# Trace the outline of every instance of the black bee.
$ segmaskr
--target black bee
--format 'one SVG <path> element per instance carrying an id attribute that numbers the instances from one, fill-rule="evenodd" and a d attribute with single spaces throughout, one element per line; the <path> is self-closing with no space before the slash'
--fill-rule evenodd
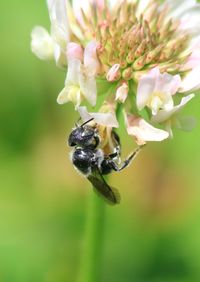
<path id="1" fill-rule="evenodd" d="M 105 155 L 102 149 L 99 148 L 100 142 L 100 138 L 97 127 L 88 125 L 93 119 L 91 119 L 81 125 L 76 125 L 76 129 L 73 129 L 68 139 L 68 145 L 75 148 L 72 154 L 72 162 L 76 169 L 82 173 L 92 184 L 97 194 L 102 196 L 108 203 L 112 204 L 116 204 L 120 202 L 120 196 L 118 192 L 115 188 L 109 186 L 106 182 L 103 176 L 112 172 L 113 171 L 120 171 L 129 165 L 130 163 L 137 154 L 141 147 L 139 147 L 123 162 L 119 166 L 120 154 L 120 140 L 118 135 L 112 130 L 111 136 L 114 141 L 116 145 L 112 154 Z"/>

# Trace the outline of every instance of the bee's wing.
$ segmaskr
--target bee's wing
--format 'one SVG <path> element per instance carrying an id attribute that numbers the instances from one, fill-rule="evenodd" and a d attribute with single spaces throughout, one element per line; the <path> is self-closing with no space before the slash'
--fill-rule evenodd
<path id="1" fill-rule="evenodd" d="M 113 205 L 120 203 L 120 195 L 118 191 L 114 188 L 109 186 L 101 174 L 99 170 L 95 170 L 95 172 L 87 177 L 90 182 L 92 183 L 94 190 L 98 195 L 103 197 L 106 202 Z"/>

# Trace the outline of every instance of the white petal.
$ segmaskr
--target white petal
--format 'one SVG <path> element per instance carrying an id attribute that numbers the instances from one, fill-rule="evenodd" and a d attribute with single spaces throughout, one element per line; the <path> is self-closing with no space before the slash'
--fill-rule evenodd
<path id="1" fill-rule="evenodd" d="M 66 64 L 66 46 L 70 39 L 70 30 L 68 18 L 67 13 L 66 1 L 69 1 L 67 0 L 53 0 L 48 2 L 49 11 L 51 23 L 51 33 L 52 37 L 55 42 L 59 47 L 59 49 L 57 46 L 57 50 L 60 49 L 60 57 L 58 52 L 55 52 L 55 59 L 56 59 L 58 66 L 60 61 L 61 66 L 65 66 Z"/>
<path id="2" fill-rule="evenodd" d="M 183 79 L 180 88 L 179 92 L 185 92 L 198 90 L 200 87 L 200 67 L 198 66 L 187 73 L 185 77 Z"/>
<path id="3" fill-rule="evenodd" d="M 156 115 L 158 111 L 162 106 L 162 104 L 163 104 L 161 99 L 157 96 L 154 97 L 154 99 L 153 97 L 150 105 L 152 112 L 153 115 Z"/>
<path id="4" fill-rule="evenodd" d="M 31 48 L 33 53 L 38 57 L 43 60 L 49 60 L 53 58 L 54 50 L 54 43 L 51 37 L 45 28 L 44 28 L 40 26 L 36 26 L 32 31 L 31 36 L 32 39 L 31 44 Z"/>
<path id="5" fill-rule="evenodd" d="M 197 0 L 175 0 L 177 1 L 172 0 L 168 0 L 163 3 L 167 4 L 170 8 L 170 10 L 168 19 L 172 17 L 172 18 L 179 19 L 180 21 L 180 25 L 179 27 L 180 31 L 188 31 L 193 34 L 198 33 L 200 32 L 200 22 L 199 15 L 200 5 L 195 1 Z"/>
<path id="6" fill-rule="evenodd" d="M 152 117 L 152 121 L 155 122 L 161 123 L 171 118 L 173 115 L 178 113 L 192 98 L 194 98 L 195 95 L 194 94 L 190 94 L 189 96 L 183 97 L 180 104 L 174 107 L 170 110 L 160 110 L 156 115 Z"/>
<path id="7" fill-rule="evenodd" d="M 70 101 L 74 103 L 76 107 L 76 108 L 80 106 L 81 100 L 81 93 L 79 87 L 78 87 L 75 85 L 68 83 L 60 93 L 58 96 L 57 101 L 58 104 L 62 104 L 66 103 Z"/>
<path id="8" fill-rule="evenodd" d="M 84 96 L 92 106 L 94 106 L 96 105 L 97 95 L 97 90 L 96 81 L 94 77 L 92 76 L 93 77 L 86 76 L 88 75 L 84 73 L 84 69 L 81 73 L 80 71 L 79 80 L 79 82 L 81 91 Z"/>
<path id="9" fill-rule="evenodd" d="M 71 59 L 69 60 L 68 61 L 68 69 L 67 74 L 66 83 L 68 82 L 72 82 L 73 84 L 77 84 L 77 85 L 79 84 L 79 80 L 81 65 L 81 61 L 77 59 Z"/>
<path id="10" fill-rule="evenodd" d="M 180 75 L 176 75 L 174 76 L 167 73 L 164 73 L 157 76 L 157 78 L 155 90 L 155 92 L 163 93 L 166 96 L 170 96 L 176 94 L 181 83 L 181 79 Z"/>
<path id="11" fill-rule="evenodd" d="M 97 49 L 99 45 L 99 43 L 95 41 L 90 41 L 85 48 L 84 53 L 84 66 L 87 70 L 87 71 L 90 76 L 94 76 L 97 75 L 100 69 L 100 63 L 97 56 Z"/>
<path id="12" fill-rule="evenodd" d="M 199 3 L 198 5 L 196 4 L 195 6 L 188 10 L 187 11 L 181 18 L 181 20 L 180 29 L 183 30 L 187 31 L 195 35 L 195 34 L 199 34 L 200 30 L 200 19 L 199 15 L 200 11 L 200 7 Z"/>
<path id="13" fill-rule="evenodd" d="M 120 102 L 123 103 L 124 103 L 127 98 L 129 89 L 128 84 L 125 82 L 123 82 L 122 85 L 117 88 L 115 100 Z"/>
<path id="14" fill-rule="evenodd" d="M 48 3 L 50 18 L 51 22 L 57 25 L 64 33 L 67 38 L 65 39 L 68 40 L 69 38 L 69 27 L 67 13 L 66 1 L 69 1 L 67 0 L 52 0 Z"/>
<path id="15" fill-rule="evenodd" d="M 195 50 L 194 50 L 186 62 L 181 69 L 181 71 L 185 71 L 190 70 L 199 66 L 200 64 L 200 52 L 199 48 Z"/>
<path id="16" fill-rule="evenodd" d="M 128 134 L 134 137 L 138 145 L 142 145 L 146 143 L 148 141 L 163 141 L 163 140 L 168 138 L 169 137 L 169 133 L 168 132 L 154 127 L 148 123 L 143 119 L 142 118 L 131 115 L 130 115 L 126 117 L 127 129 Z"/>
<path id="17" fill-rule="evenodd" d="M 87 108 L 85 107 L 79 107 L 78 110 L 81 117 L 84 122 L 88 121 L 89 119 L 94 118 L 94 122 L 101 125 L 111 127 L 115 127 L 117 128 L 119 126 L 115 115 L 114 113 L 88 113 Z"/>
<path id="18" fill-rule="evenodd" d="M 54 53 L 56 55 L 54 56 L 58 66 L 64 67 L 67 65 L 67 61 L 66 48 L 68 40 L 68 36 L 65 34 L 64 30 L 55 23 L 52 23 L 51 28 L 51 34 L 53 39 L 55 43 L 56 49 Z M 59 49 L 59 53 L 58 51 Z"/>
<path id="19" fill-rule="evenodd" d="M 52 6 L 55 0 L 47 0 L 47 4 L 49 11 L 49 13 L 52 8 Z"/>
<path id="20" fill-rule="evenodd" d="M 150 72 L 142 76 L 139 82 L 137 90 L 136 103 L 139 110 L 142 110 L 146 105 L 148 100 L 153 93 L 156 85 L 156 78 L 158 74 L 157 70 L 158 70 L 157 68 L 150 71 Z"/>
<path id="21" fill-rule="evenodd" d="M 167 0 L 164 2 L 164 6 L 166 4 L 169 6 L 170 10 L 170 17 L 179 18 L 189 9 L 195 6 L 196 2 L 195 0 Z"/>
<path id="22" fill-rule="evenodd" d="M 68 95 L 68 90 L 66 87 L 64 88 L 63 89 L 59 94 L 57 98 L 57 103 L 61 105 L 65 103 L 69 102 Z"/>
<path id="23" fill-rule="evenodd" d="M 54 48 L 54 56 L 56 63 L 57 66 L 62 67 L 66 67 L 67 65 L 66 54 L 60 46 L 61 45 L 59 45 L 55 43 Z"/>
<path id="24" fill-rule="evenodd" d="M 174 106 L 174 102 L 172 97 L 170 96 L 168 100 L 166 100 L 164 106 L 163 104 L 163 109 L 168 111 L 172 109 Z"/>

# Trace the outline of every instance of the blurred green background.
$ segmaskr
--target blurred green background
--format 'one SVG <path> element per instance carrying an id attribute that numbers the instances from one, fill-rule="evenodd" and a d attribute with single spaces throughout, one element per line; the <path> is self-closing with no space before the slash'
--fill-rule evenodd
<path id="1" fill-rule="evenodd" d="M 76 282 L 83 245 L 88 195 L 92 192 L 86 180 L 75 172 L 69 160 L 69 149 L 66 145 L 67 136 L 77 118 L 71 104 L 60 106 L 56 104 L 56 98 L 64 83 L 65 73 L 55 67 L 54 63 L 43 62 L 37 59 L 30 51 L 30 32 L 34 25 L 39 24 L 49 27 L 49 21 L 45 1 L 23 0 L 0 1 L 0 31 L 1 39 L 0 50 L 1 74 L 0 91 L 1 95 L 0 112 L 0 276 L 0 282 Z M 193 114 L 197 119 L 197 127 L 190 133 L 175 131 L 173 140 L 148 145 L 133 164 L 126 170 L 119 174 L 113 174 L 110 182 L 120 190 L 122 202 L 119 206 L 112 208 L 106 207 L 106 224 L 102 282 L 183 282 L 187 281 L 196 282 L 200 281 L 200 137 L 200 99 L 198 95 L 184 110 L 185 114 Z M 134 142 L 122 133 L 123 156 L 132 150 Z"/>

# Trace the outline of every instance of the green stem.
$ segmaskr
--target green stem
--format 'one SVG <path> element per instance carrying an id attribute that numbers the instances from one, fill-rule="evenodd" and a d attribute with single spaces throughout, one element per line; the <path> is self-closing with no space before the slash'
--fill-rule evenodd
<path id="1" fill-rule="evenodd" d="M 106 203 L 92 191 L 90 191 L 89 202 L 87 214 L 86 233 L 85 244 L 82 257 L 81 271 L 80 272 L 79 282 L 101 282 L 101 272 L 103 248 L 104 234 L 105 213 L 105 209 Z"/>

